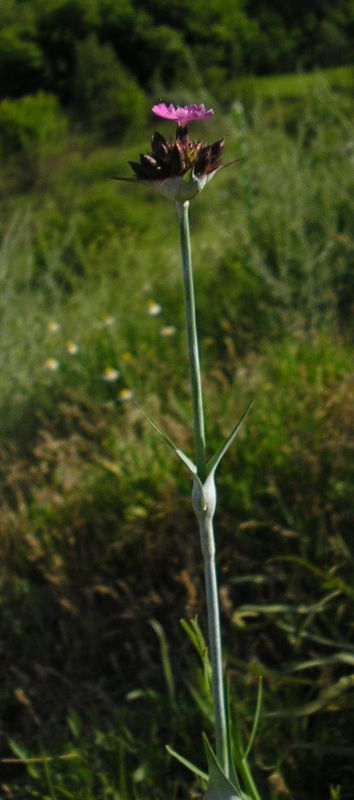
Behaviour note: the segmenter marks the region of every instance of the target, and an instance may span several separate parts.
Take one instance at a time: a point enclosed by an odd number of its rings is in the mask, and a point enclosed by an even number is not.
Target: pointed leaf
[[[140,405],[136,403],[137,406],[145,418],[159,435],[168,445],[175,453],[181,461],[185,464],[192,475],[196,475],[197,471],[197,467],[195,465],[183,451],[178,448],[168,436],[148,414],[144,410]]]
[[[261,800],[246,758],[239,727],[236,723],[233,729],[233,738],[235,757],[238,771],[242,780],[242,784],[246,787],[246,792],[242,791],[242,796],[243,800]]]
[[[198,622],[198,617],[197,615],[189,622],[184,619],[180,619],[180,623],[199,655],[202,661],[208,648],[205,639]]]
[[[40,771],[35,763],[34,765],[29,759],[27,751],[18,743],[14,739],[9,739],[8,743],[11,749],[19,759],[26,767],[28,772],[31,777],[37,780],[39,779]],[[41,761],[41,759],[38,760]]]
[[[161,659],[163,671],[167,688],[168,695],[171,706],[175,706],[175,684],[169,653],[169,648],[166,635],[160,623],[155,619],[151,619],[148,621],[159,639]]]
[[[262,676],[259,677],[257,700],[255,714],[252,729],[247,747],[244,756],[244,758],[246,761],[252,749],[254,741],[257,731],[259,724],[262,706],[263,696],[263,683]]]
[[[232,165],[236,165],[242,162],[245,159],[237,159],[227,162],[224,163],[219,166],[216,171],[220,171],[220,170]]]
[[[253,399],[232,431],[229,435],[220,446],[212,457],[209,461],[207,465],[207,469],[208,475],[214,473],[218,465],[232,443],[238,434],[241,428],[243,423],[249,412],[254,402]]]
[[[203,667],[205,686],[210,694],[211,690],[211,667],[207,645],[205,639],[198,623],[198,618],[197,616],[189,623],[182,619],[180,621],[181,625],[189,637],[199,656]]]
[[[203,734],[203,738],[209,771],[209,778],[207,790],[205,796],[205,800],[242,800],[241,796],[236,788],[227,777],[222,769],[216,756],[205,734]]]
[[[137,179],[133,177],[126,177],[116,176],[112,176],[112,179],[115,180],[132,183],[138,183]]]
[[[205,781],[208,781],[208,774],[203,771],[197,767],[191,762],[187,759],[179,754],[175,751],[167,744],[166,749],[170,755],[171,755],[190,770]]]

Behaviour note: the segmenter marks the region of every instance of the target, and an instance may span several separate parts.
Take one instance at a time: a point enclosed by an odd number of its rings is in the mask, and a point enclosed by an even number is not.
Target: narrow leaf
[[[258,690],[256,708],[253,723],[252,730],[250,735],[248,744],[244,756],[244,758],[246,761],[252,749],[255,738],[259,724],[263,698],[263,683],[262,676],[260,676],[258,686]]]
[[[198,622],[198,617],[196,616],[188,623],[184,618],[180,619],[180,623],[183,629],[186,633],[199,655],[202,661],[204,660],[204,656],[208,649],[205,639]]]
[[[175,751],[168,745],[165,747],[169,754],[175,758],[187,768],[205,781],[208,781],[208,774],[203,771],[197,767],[191,762],[187,759],[179,754]]]
[[[175,706],[175,683],[169,655],[169,649],[167,639],[164,630],[158,621],[154,619],[150,619],[149,622],[159,639],[161,659],[170,705]]]
[[[197,467],[195,465],[183,451],[178,448],[168,436],[148,414],[144,410],[140,405],[136,403],[137,406],[145,418],[159,435],[174,452],[182,462],[186,465],[188,469],[192,474],[192,475],[196,475],[197,471]]]
[[[221,171],[220,170],[232,165],[236,165],[242,162],[245,159],[236,159],[222,164],[218,167],[217,171]]]
[[[331,656],[314,659],[299,663],[293,668],[293,672],[305,670],[311,668],[326,665],[338,663],[344,663],[353,666],[354,664],[354,657],[351,653],[341,652],[332,656]]]
[[[125,182],[134,183],[138,184],[139,183],[136,178],[132,177],[133,178],[127,177],[115,176],[111,176],[113,180],[116,180]]]
[[[214,473],[218,465],[223,457],[238,434],[241,428],[243,423],[249,412],[254,402],[253,399],[232,431],[229,435],[219,447],[215,453],[209,461],[207,467],[208,476],[213,473]]]
[[[321,693],[317,699],[304,705],[284,710],[269,713],[268,717],[298,717],[311,715],[331,706],[337,698],[344,692],[354,688],[354,673],[340,678],[336,683],[331,685]]]
[[[39,778],[40,772],[35,764],[33,764],[32,760],[28,758],[28,754],[26,750],[22,746],[12,739],[9,740],[9,745],[14,753],[18,756],[19,760],[23,762],[26,766],[28,772],[31,778],[38,780]],[[38,759],[38,761],[42,761],[42,759]]]
[[[197,616],[189,623],[181,618],[180,622],[196,650],[203,666],[205,684],[209,692],[211,688],[211,667],[207,645],[205,639],[198,623],[198,618]]]
[[[216,756],[205,734],[203,734],[203,738],[209,771],[209,778],[207,790],[205,796],[205,800],[242,800],[241,796],[236,788],[227,777],[222,769]]]
[[[261,800],[247,761],[244,753],[244,749],[239,727],[236,723],[233,730],[233,736],[235,755],[235,759],[238,771],[243,785],[245,786],[247,794],[243,791],[242,796],[243,800]]]

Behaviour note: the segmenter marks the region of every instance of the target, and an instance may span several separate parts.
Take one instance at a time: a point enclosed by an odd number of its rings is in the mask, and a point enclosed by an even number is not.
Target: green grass
[[[284,100],[291,99],[306,98],[310,92],[317,91],[318,87],[322,82],[324,73],[320,71],[313,72],[284,74],[254,78],[244,78],[239,80],[238,84],[239,90],[239,94],[248,93],[251,89],[257,95],[267,100],[272,99]],[[325,70],[325,81],[335,91],[342,91],[352,93],[354,84],[354,74],[352,66],[345,66]]]
[[[177,621],[197,614],[205,627],[202,569],[191,509],[189,477],[149,427],[135,403],[120,401],[119,390],[127,387],[181,448],[191,453],[192,436],[176,214],[173,205],[145,189],[116,183],[111,176],[128,174],[127,159],[134,157],[145,145],[93,148],[92,142],[70,138],[30,190],[21,188],[21,174],[2,177],[3,237],[0,259],[1,363],[1,606],[4,676],[1,697],[5,757],[13,757],[8,737],[27,755],[56,757],[27,765],[0,764],[4,797],[27,791],[36,797],[131,800],[200,797],[203,787],[163,750],[167,743],[205,769],[200,732],[211,728],[210,701],[199,662]],[[353,707],[351,484],[349,436],[351,399],[351,319],[353,288],[353,106],[318,78],[301,101],[303,113],[289,123],[288,108],[279,101],[270,107],[236,108],[212,122],[212,138],[227,134],[226,159],[241,158],[241,163],[222,172],[192,205],[192,231],[209,443],[215,448],[253,397],[256,401],[243,433],[220,470],[217,526],[226,652],[233,685],[233,706],[245,741],[251,730],[259,675],[264,679],[264,711],[252,759],[264,800],[286,796],[286,786],[294,800],[332,800],[352,797],[354,780],[350,750]],[[161,642],[148,621],[155,617],[167,636],[174,683],[161,655]],[[102,380],[107,366],[121,371],[116,383]],[[150,299],[161,304],[161,315],[148,315]],[[48,370],[47,359],[56,359],[59,368]],[[78,345],[77,353],[68,353],[68,340]],[[163,336],[165,326],[176,328],[170,336]]]
[[[324,93],[329,89],[336,93],[336,109],[339,103],[349,111],[351,106],[354,83],[354,73],[352,64],[321,71],[303,72],[274,75],[267,75],[262,77],[248,76],[235,79],[220,87],[219,100],[226,109],[236,101],[236,110],[239,99],[249,108],[260,102],[266,108],[271,115],[280,114],[287,124],[292,126],[310,107],[310,114],[317,97]]]

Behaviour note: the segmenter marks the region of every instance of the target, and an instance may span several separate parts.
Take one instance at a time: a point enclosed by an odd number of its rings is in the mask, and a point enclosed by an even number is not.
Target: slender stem
[[[206,453],[204,419],[200,363],[197,332],[194,290],[188,213],[189,201],[176,203],[179,217],[183,275],[187,336],[192,394],[193,414],[193,424],[195,440],[196,463],[200,479],[204,481],[206,468]]]
[[[215,558],[215,540],[212,520],[199,521],[204,560],[205,582],[207,603],[209,636],[210,657],[212,668],[212,689],[215,725],[216,751],[217,757],[227,776],[229,776],[227,727],[226,713],[221,634],[218,585]]]
[[[215,543],[211,509],[205,509],[195,497],[194,507],[199,524],[204,563],[209,635],[210,656],[212,669],[212,690],[215,725],[216,753],[220,763],[227,775],[229,774],[227,728],[223,671],[219,600],[215,556]],[[179,217],[183,272],[187,336],[190,366],[196,458],[197,472],[202,485],[206,479],[206,450],[202,390],[197,331],[188,213],[189,202],[177,202],[177,208]]]

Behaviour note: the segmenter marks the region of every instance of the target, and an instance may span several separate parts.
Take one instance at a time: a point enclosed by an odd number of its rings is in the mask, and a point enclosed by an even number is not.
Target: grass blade
[[[179,754],[168,745],[166,745],[166,749],[170,755],[177,759],[181,763],[188,769],[199,777],[206,782],[208,781],[208,774],[203,771],[196,766],[190,761],[184,757]]]
[[[252,749],[257,731],[259,725],[263,699],[263,680],[261,675],[259,679],[258,690],[256,708],[254,717],[253,724],[247,747],[243,758],[247,759]]]

